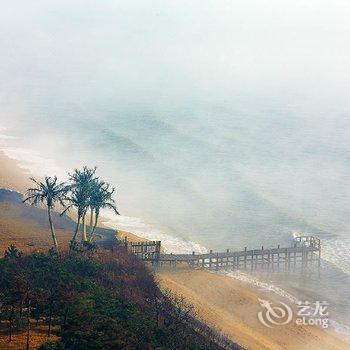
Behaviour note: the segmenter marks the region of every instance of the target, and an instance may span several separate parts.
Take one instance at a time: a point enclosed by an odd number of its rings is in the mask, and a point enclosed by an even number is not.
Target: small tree
[[[65,196],[69,187],[64,183],[57,183],[57,177],[45,177],[45,182],[40,182],[31,177],[31,179],[36,185],[36,187],[27,189],[27,197],[22,202],[30,202],[31,204],[36,206],[41,203],[45,204],[47,208],[50,227],[53,243],[55,248],[57,252],[59,252],[59,248],[52,219],[52,212],[56,203],[60,203],[63,207],[64,205]]]

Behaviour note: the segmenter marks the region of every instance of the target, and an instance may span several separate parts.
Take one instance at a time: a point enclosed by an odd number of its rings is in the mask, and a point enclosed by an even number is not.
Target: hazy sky
[[[302,100],[311,105],[322,102],[337,103],[338,108],[348,107],[348,88],[350,81],[350,3],[345,0],[269,0],[131,1],[101,0],[89,1],[12,0],[3,2],[0,17],[0,57],[1,97],[12,98],[23,90],[34,89],[33,94],[40,94],[41,90],[50,91],[53,96],[68,95],[71,90],[70,98],[88,103],[91,97],[102,100],[115,99],[126,102],[176,103],[182,103],[187,100],[224,100],[239,96],[251,96],[271,99]]]

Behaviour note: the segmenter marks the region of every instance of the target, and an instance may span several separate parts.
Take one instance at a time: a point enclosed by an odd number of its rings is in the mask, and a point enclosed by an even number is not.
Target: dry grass
[[[12,342],[7,341],[9,340],[7,332],[6,325],[2,325],[0,333],[0,350],[14,349],[15,350],[21,350],[26,348],[26,344],[27,338],[26,331],[16,332],[12,335]],[[49,340],[51,341],[55,341],[59,339],[59,337],[53,333],[49,338],[47,332],[47,326],[43,324],[39,324],[38,326],[35,326],[35,321],[33,321],[31,327],[32,327],[30,335],[30,349],[38,349],[41,345]],[[56,331],[54,327],[53,332]]]
[[[52,240],[49,227],[40,223],[36,223],[34,220],[24,216],[22,211],[16,204],[6,203],[0,203],[0,257],[10,244],[15,244],[21,251],[30,252],[37,250],[48,250],[52,245]],[[57,236],[61,246],[66,248],[72,236],[72,231],[67,228],[57,228]]]
[[[46,210],[38,208],[22,203],[22,196],[18,193],[0,189],[0,257],[10,244],[15,244],[21,250],[25,252],[42,251],[47,251],[52,245],[52,239]],[[60,217],[59,213],[53,213],[53,219],[57,237],[61,250],[66,250],[75,229],[75,222],[67,216]],[[113,230],[101,228],[97,228],[96,233],[96,237],[101,237],[106,241],[110,241],[114,238],[115,234]]]

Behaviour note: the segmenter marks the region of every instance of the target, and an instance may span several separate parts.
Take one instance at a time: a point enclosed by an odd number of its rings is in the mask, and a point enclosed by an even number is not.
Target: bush
[[[0,260],[0,312],[7,323],[12,323],[12,330],[20,326],[25,329],[28,324],[27,320],[45,320],[48,334],[55,332],[60,338],[60,342],[47,342],[41,346],[40,350],[79,350],[156,349],[190,349],[197,350],[218,348],[202,334],[193,330],[199,328],[197,323],[194,328],[190,326],[193,315],[191,306],[186,304],[183,299],[160,291],[152,275],[136,257],[128,253],[121,247],[116,247],[114,251],[98,250],[92,255],[75,253],[70,256],[36,253],[29,255],[20,254],[12,248],[13,253]],[[53,331],[53,324],[60,326],[58,330]]]

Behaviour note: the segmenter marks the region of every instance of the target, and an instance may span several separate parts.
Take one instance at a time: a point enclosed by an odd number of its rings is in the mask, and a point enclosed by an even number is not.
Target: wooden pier
[[[141,260],[146,261],[155,261],[155,262],[159,261],[160,257],[161,249],[161,241],[147,241],[135,242],[131,242],[127,240],[126,236],[123,241],[123,243],[127,249],[129,251],[139,257]]]
[[[318,238],[311,236],[302,236],[295,239],[293,245],[289,247],[264,248],[251,250],[245,248],[241,251],[231,251],[228,249],[224,252],[216,252],[210,251],[209,253],[199,254],[191,253],[193,254],[162,254],[160,249],[161,241],[136,242],[132,243],[125,241],[128,249],[145,261],[149,261],[154,265],[158,267],[171,267],[175,268],[179,265],[185,264],[191,268],[212,270],[231,269],[247,269],[254,270],[258,268],[272,270],[282,268],[288,271],[297,267],[303,268],[314,266],[320,267],[321,255],[321,244]]]

